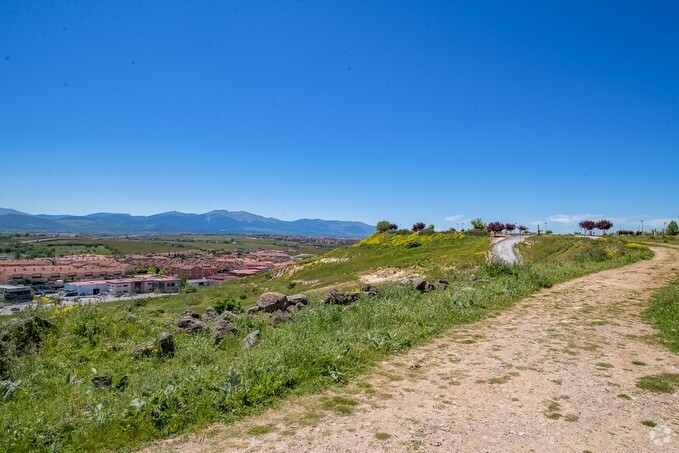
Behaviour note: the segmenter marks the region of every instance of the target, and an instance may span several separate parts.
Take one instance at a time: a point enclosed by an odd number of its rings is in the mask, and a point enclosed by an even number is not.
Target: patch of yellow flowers
[[[58,315],[72,311],[74,308],[74,306],[67,306],[61,309],[60,310],[57,306],[53,309],[53,313],[56,315]]]
[[[418,242],[422,245],[431,242],[463,239],[465,235],[459,232],[448,233],[420,234],[416,232],[409,234],[401,234],[395,235],[379,232],[355,244],[356,247],[364,246],[377,245],[388,247],[403,247],[414,242]]]

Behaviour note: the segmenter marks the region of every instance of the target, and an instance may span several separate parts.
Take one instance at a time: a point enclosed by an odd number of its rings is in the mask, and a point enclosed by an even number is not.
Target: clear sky
[[[35,213],[85,214],[100,211],[148,214],[171,210],[202,213],[213,209],[243,210],[288,220],[305,217],[376,222],[384,218],[407,227],[420,220],[443,228],[474,217],[528,224],[544,222],[557,231],[573,231],[573,222],[584,217],[607,217],[632,229],[642,217],[648,225],[679,216],[679,3],[674,1],[565,1],[561,2],[451,1],[119,1],[103,2],[0,0],[0,206]]]

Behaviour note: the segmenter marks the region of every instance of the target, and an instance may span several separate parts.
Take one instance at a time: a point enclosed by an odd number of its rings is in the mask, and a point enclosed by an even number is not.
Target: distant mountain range
[[[224,210],[217,210],[201,214],[182,213],[174,211],[148,216],[133,216],[129,214],[107,213],[97,213],[84,216],[58,215],[33,215],[11,209],[0,208],[0,232],[25,233],[132,234],[153,233],[157,234],[172,233],[215,233],[292,235],[316,237],[365,237],[375,232],[375,227],[360,222],[316,219],[302,219],[294,221],[286,221],[260,216],[243,211],[232,212]]]

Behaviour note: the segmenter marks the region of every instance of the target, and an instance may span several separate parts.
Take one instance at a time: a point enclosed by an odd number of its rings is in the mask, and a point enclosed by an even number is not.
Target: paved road
[[[519,258],[514,251],[514,245],[525,240],[527,236],[513,236],[505,239],[493,245],[492,250],[493,255],[498,258],[510,264],[517,264],[521,262]]]

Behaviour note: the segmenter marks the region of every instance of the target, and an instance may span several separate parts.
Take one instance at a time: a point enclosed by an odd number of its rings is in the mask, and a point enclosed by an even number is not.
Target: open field
[[[301,254],[319,255],[324,253],[343,243],[340,239],[335,243],[305,243],[299,238],[288,238],[240,235],[166,235],[135,237],[92,237],[80,236],[72,238],[38,236],[34,235],[0,234],[0,253],[19,255],[26,258],[47,257],[91,253],[106,255],[117,255],[178,252],[194,249],[235,253],[250,250],[284,250],[294,255]]]
[[[188,306],[201,310],[219,300],[229,300],[249,286],[256,290],[234,301],[245,307],[254,303],[257,295],[269,288],[284,288],[287,294],[299,291],[298,284],[289,288],[297,274],[280,276],[264,275],[170,298],[83,307],[71,310],[39,313],[55,325],[54,329],[42,335],[38,353],[4,344],[1,366],[5,376],[0,409],[1,449],[19,451],[128,449],[157,438],[196,430],[216,421],[231,421],[266,408],[288,395],[300,395],[346,384],[388,355],[402,352],[436,337],[454,325],[478,321],[506,309],[522,298],[566,279],[650,257],[646,247],[611,247],[606,254],[583,254],[556,261],[549,260],[545,251],[534,253],[533,262],[520,266],[482,263],[489,246],[486,238],[439,237],[422,240],[420,246],[409,248],[390,241],[342,248],[309,262],[305,277],[319,282],[309,287],[310,307],[293,314],[291,323],[278,325],[265,315],[239,315],[233,322],[239,332],[216,347],[208,334],[189,335],[176,332],[177,313]],[[312,291],[330,283],[349,284],[351,279],[390,264],[407,270],[420,263],[416,269],[428,276],[446,276],[450,283],[449,290],[422,294],[397,282],[383,284],[381,294],[348,307],[320,304],[321,293]],[[153,338],[164,330],[175,334],[177,352],[173,358],[133,358],[130,352],[135,345]],[[124,376],[125,384],[115,388],[94,388],[89,380],[95,375]],[[260,343],[250,350],[241,346],[242,337],[256,329],[261,333]],[[586,247],[601,247],[593,241],[586,241]]]

